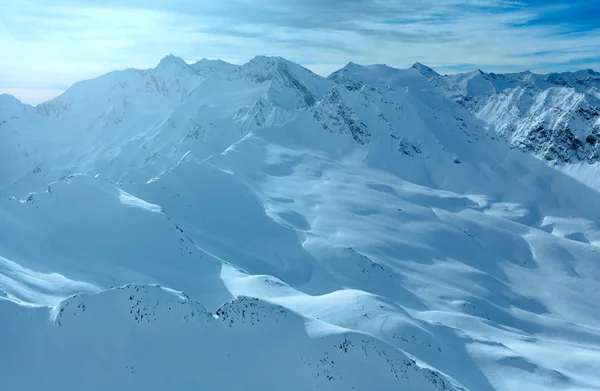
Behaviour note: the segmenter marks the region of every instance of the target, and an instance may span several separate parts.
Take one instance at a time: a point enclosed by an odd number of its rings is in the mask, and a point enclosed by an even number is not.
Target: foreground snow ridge
[[[392,347],[366,335],[342,329],[324,330],[319,321],[305,318],[280,306],[254,298],[241,296],[226,303],[214,315],[183,294],[154,285],[139,285],[131,284],[94,294],[82,294],[69,297],[50,310],[52,323],[43,316],[44,310],[39,308],[19,309],[5,302],[0,307],[3,317],[16,311],[20,318],[11,323],[12,338],[4,348],[15,348],[20,358],[29,357],[28,367],[4,372],[2,381],[6,389],[82,389],[91,390],[124,389],[130,385],[138,389],[160,389],[164,387],[246,389],[249,384],[260,389],[290,389],[294,390],[323,389],[327,390],[372,389],[374,378],[381,389],[444,390],[449,387],[437,373],[419,368],[416,363]],[[318,323],[313,327],[322,329],[314,335],[307,335],[305,322]],[[56,380],[56,370],[69,367],[69,375]],[[104,376],[88,378],[101,365]],[[3,355],[2,363],[5,368],[14,359]],[[36,329],[34,340],[27,330]]]
[[[118,71],[74,85],[58,97],[33,108],[3,94],[0,100],[0,390],[273,390],[350,390],[587,391],[600,389],[600,160],[600,75],[593,71],[540,75],[529,72],[500,75],[478,71],[457,75],[441,75],[420,62],[407,69],[351,63],[325,79],[284,58],[260,56],[241,66],[205,59],[191,65],[170,54],[153,69]]]

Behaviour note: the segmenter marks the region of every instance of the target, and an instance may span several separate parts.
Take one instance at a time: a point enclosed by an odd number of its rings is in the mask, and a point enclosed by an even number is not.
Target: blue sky
[[[172,53],[191,63],[201,58],[220,58],[235,63],[243,63],[257,54],[279,55],[301,64],[325,76],[350,61],[363,64],[382,63],[396,67],[407,67],[418,60],[441,72],[459,72],[477,68],[497,72],[527,70],[546,72],[589,68],[600,69],[600,7],[597,0],[276,0],[53,0],[20,0],[0,2],[0,92],[8,92],[29,103],[35,103],[53,97],[76,81],[126,67],[153,68],[165,54]]]

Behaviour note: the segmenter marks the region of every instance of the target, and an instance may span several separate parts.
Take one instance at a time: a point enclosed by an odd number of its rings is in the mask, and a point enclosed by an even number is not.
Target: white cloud
[[[165,54],[173,53],[190,62],[204,57],[221,58],[240,64],[257,54],[280,55],[305,65],[323,75],[350,61],[361,63],[385,63],[391,66],[406,67],[417,60],[445,72],[477,67],[491,71],[524,70],[544,71],[598,66],[600,29],[568,34],[565,25],[537,25],[533,23],[544,10],[528,8],[517,2],[498,0],[413,0],[395,1],[365,0],[290,0],[285,2],[261,0],[235,0],[207,1],[173,0],[86,1],[64,0],[49,2],[41,0],[21,0],[3,5],[0,11],[0,52],[5,54],[0,64],[0,88],[11,91],[25,101],[33,102],[32,96],[47,96],[41,90],[56,92],[78,80],[93,77],[111,70],[129,67],[146,68],[154,66]]]

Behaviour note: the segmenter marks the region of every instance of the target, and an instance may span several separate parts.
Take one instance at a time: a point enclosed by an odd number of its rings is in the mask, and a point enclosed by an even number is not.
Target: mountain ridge
[[[449,75],[442,75],[444,76],[463,75],[474,72],[493,77],[504,76],[524,76],[531,75],[536,76],[541,79],[549,79],[559,83],[565,83],[565,78],[569,79],[569,76],[578,81],[593,81],[600,80],[600,73],[592,69],[583,69],[575,71],[552,72],[546,73],[535,73],[528,70],[517,72],[500,73],[490,72],[489,73],[479,70],[463,73],[459,72]],[[159,67],[161,62],[168,63],[174,60],[176,63],[183,64],[190,66],[198,66],[211,64],[213,65],[218,64],[231,69],[237,69],[258,59],[276,59],[293,64],[294,63],[279,56],[274,56],[258,55],[244,64],[239,65],[227,62],[220,59],[209,59],[203,58],[195,62],[187,63],[183,59],[172,54],[168,54],[160,60],[156,67]],[[385,64],[381,64],[359,65],[351,61],[347,65],[331,73],[335,73],[349,66],[361,67],[380,66],[395,70],[403,70],[404,68],[391,67]],[[431,70],[437,75],[442,76],[430,67],[417,61],[407,69],[416,69]],[[130,68],[120,71],[113,71],[109,73],[126,71],[134,68]],[[102,75],[84,81],[94,80]],[[147,69],[137,69],[141,71]],[[13,96],[10,94],[2,94],[7,95]],[[330,75],[322,77],[332,76]]]

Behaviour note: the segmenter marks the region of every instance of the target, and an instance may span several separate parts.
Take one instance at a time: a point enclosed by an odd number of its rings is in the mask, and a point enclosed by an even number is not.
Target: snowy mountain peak
[[[174,54],[169,54],[160,60],[159,64],[154,68],[157,70],[168,70],[177,71],[186,70],[188,71],[193,69],[183,60],[179,57],[172,55]]]
[[[8,94],[0,94],[0,122],[7,119],[12,117],[17,116],[28,106],[24,104],[18,99],[12,95]]]
[[[1,94],[0,95],[0,104],[13,104],[22,103],[20,100],[13,96],[14,95],[8,94],[3,93]]]
[[[300,77],[312,77],[316,75],[309,70],[297,64],[278,56],[270,56],[258,55],[242,66],[241,69],[242,73],[250,77],[254,77],[256,82],[260,82],[271,79],[277,75],[286,75],[292,73]]]
[[[203,58],[191,65],[210,66],[221,66],[234,65],[229,63],[228,63],[220,59],[213,59]]]
[[[315,74],[302,66],[280,57],[257,56],[241,67],[240,72],[245,79],[257,83],[261,83],[270,82],[269,95],[269,101],[278,105],[286,109],[295,109],[312,105],[329,90],[332,83]]]
[[[210,59],[202,58],[202,59],[191,65],[190,66],[199,73],[203,75],[228,75],[238,71],[241,67],[241,66],[229,63],[219,59]]]
[[[242,71],[247,72],[266,73],[276,71],[277,69],[290,67],[290,65],[300,67],[292,62],[278,56],[273,56],[257,55],[249,61],[242,65]]]
[[[509,140],[516,147],[545,160],[566,163],[586,162],[593,165],[600,161],[600,151],[596,135],[600,122],[600,75],[590,70],[545,74],[537,74],[529,71],[505,74],[486,73],[480,70],[467,73],[447,76],[442,79],[446,95],[486,122],[490,128]]]
[[[286,63],[291,62],[290,61],[280,56],[259,55],[255,55],[248,63],[256,64],[265,63],[273,63],[284,62]]]
[[[428,77],[437,76],[439,76],[439,74],[431,68],[418,62],[415,62],[411,67],[411,69],[413,69],[417,70],[424,75]]]
[[[593,78],[600,77],[600,73],[595,71],[592,69],[583,69],[585,70],[581,70],[572,72],[570,72],[550,73],[549,76],[555,77],[559,76],[566,77],[571,76],[577,79],[592,77]]]
[[[395,69],[382,64],[365,65],[361,65],[351,62],[345,66],[329,75],[328,78],[337,82],[341,82],[353,80],[358,82],[363,77],[368,75],[369,79],[382,78],[395,70]]]
[[[385,64],[379,64],[363,65],[352,62],[350,62],[337,71],[333,72],[328,78],[335,79],[342,75],[351,74],[358,72],[363,73],[368,72],[374,75],[378,73],[383,77],[392,72],[399,71],[399,69],[391,67]]]

